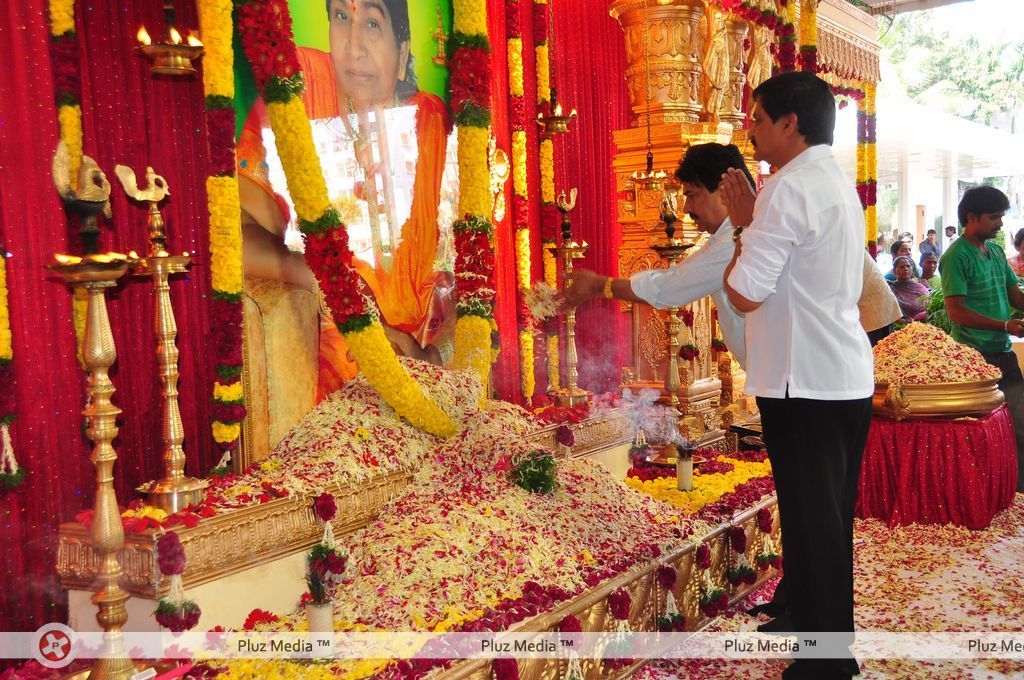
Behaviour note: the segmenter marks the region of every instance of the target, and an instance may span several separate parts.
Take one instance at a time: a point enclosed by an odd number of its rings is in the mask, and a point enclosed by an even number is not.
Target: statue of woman
[[[771,76],[773,61],[771,52],[772,32],[765,27],[755,24],[751,24],[752,30],[752,36],[747,77],[747,82],[751,89],[754,89]]]
[[[728,46],[728,38],[725,18],[723,12],[714,14],[712,33],[704,59],[704,70],[707,82],[707,94],[705,102],[705,108],[711,118],[718,119],[729,84],[730,66],[730,56]]]

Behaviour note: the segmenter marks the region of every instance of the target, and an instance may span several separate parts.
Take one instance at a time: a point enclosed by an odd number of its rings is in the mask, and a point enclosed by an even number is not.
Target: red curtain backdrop
[[[48,621],[65,620],[64,601],[54,574],[57,526],[93,503],[94,476],[80,413],[84,404],[84,382],[77,360],[71,308],[71,290],[45,268],[55,252],[69,252],[66,218],[50,177],[50,159],[58,141],[50,59],[47,0],[25,0],[0,5],[0,42],[15,59],[0,75],[0,237],[10,255],[7,264],[19,415],[11,428],[16,454],[29,473],[23,489],[0,496],[0,569],[5,576],[0,592],[0,630],[34,630]],[[172,282],[171,292],[179,330],[180,401],[189,474],[204,475],[216,461],[208,426],[211,379],[204,339],[207,334],[206,299],[209,293],[209,251],[204,182],[205,142],[201,77],[179,79],[151,76],[146,61],[131,50],[140,23],[156,35],[164,30],[160,2],[126,3],[116,0],[95,0],[78,4],[77,28],[82,76],[85,152],[95,159],[111,181],[113,219],[102,226],[101,246],[107,250],[147,252],[146,209],[128,202],[114,174],[115,163],[129,165],[142,177],[148,164],[165,177],[173,193],[163,208],[170,251],[196,253],[197,265],[188,277]],[[122,504],[132,497],[136,486],[161,474],[161,399],[155,360],[152,284],[145,280],[124,280],[107,298],[119,358],[111,376],[117,390],[113,400],[125,412],[120,416],[115,483]],[[178,1],[178,27],[197,27],[194,3]]]
[[[623,31],[608,13],[606,4],[583,0],[557,0],[552,3],[554,30],[551,40],[552,83],[564,107],[577,109],[579,117],[567,133],[554,137],[556,193],[576,187],[580,191],[572,217],[575,238],[587,241],[591,247],[581,266],[607,274],[617,273],[621,229],[616,220],[616,192],[610,163],[615,152],[611,132],[631,125],[625,79],[625,51]],[[628,340],[625,319],[614,304],[597,299],[579,308],[577,315],[577,345],[581,386],[599,393],[618,389],[621,367],[627,363]],[[519,362],[515,312],[515,268],[511,220],[497,226],[496,252],[498,261],[496,277],[499,298],[495,314],[503,348],[493,375],[500,399],[519,399]],[[500,148],[511,154],[510,130],[507,117],[508,93],[503,0],[489,0],[489,11],[494,73],[493,79],[495,130]],[[531,201],[530,224],[534,237],[532,247],[533,280],[542,280],[539,222],[540,189],[539,166],[534,162],[529,165],[528,188]],[[524,60],[524,96],[533,108],[536,98],[536,69],[532,51],[533,39],[530,0],[524,0],[523,44],[530,47]],[[539,334],[535,344],[538,363],[536,378],[539,394],[546,384],[546,373],[541,363],[543,337]],[[537,128],[528,128],[529,148],[536,151]],[[505,191],[511,200],[510,182]]]
[[[590,248],[581,266],[608,275],[617,274],[621,228],[617,221],[615,180],[611,168],[614,149],[612,132],[630,127],[630,114],[624,73],[626,68],[624,34],[617,22],[608,13],[608,3],[589,0],[556,0],[551,4],[554,11],[553,64],[553,85],[564,108],[577,108],[579,116],[568,133],[556,137],[554,148],[556,193],[576,187],[580,190],[576,208],[571,214],[574,238],[586,241]],[[598,393],[616,390],[620,383],[620,367],[626,364],[629,344],[624,315],[618,311],[618,303],[598,299],[582,305],[577,312],[577,347],[580,359],[580,386]]]
[[[516,316],[516,274],[514,229],[512,223],[512,185],[511,176],[503,188],[506,201],[506,218],[495,226],[495,286],[497,295],[494,315],[498,329],[501,350],[492,372],[493,385],[499,399],[521,402],[519,355]],[[497,147],[505,151],[511,164],[511,129],[508,113],[508,76],[505,19],[505,0],[488,0],[488,27],[491,49],[492,132],[497,142]]]

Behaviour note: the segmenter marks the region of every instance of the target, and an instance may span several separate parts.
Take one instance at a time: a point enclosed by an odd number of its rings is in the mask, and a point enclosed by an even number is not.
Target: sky
[[[948,32],[951,36],[966,38],[973,35],[983,45],[1001,42],[1013,42],[1024,41],[1024,0],[972,0],[925,11],[932,20],[934,26],[940,31]]]

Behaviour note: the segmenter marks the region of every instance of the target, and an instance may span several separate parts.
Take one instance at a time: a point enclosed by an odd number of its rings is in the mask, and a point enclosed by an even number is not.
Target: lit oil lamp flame
[[[139,42],[143,45],[150,45],[152,42],[151,38],[146,30],[144,26],[141,26],[137,34],[137,38]]]
[[[171,43],[177,45],[182,43],[182,38],[179,32],[173,26],[169,28],[168,34],[170,38]]]
[[[67,255],[57,253],[53,255],[55,259],[60,265],[68,265],[79,264],[82,260],[82,258],[77,256]]]
[[[202,47],[203,44],[193,31],[188,34],[187,41],[188,45],[195,47]]]

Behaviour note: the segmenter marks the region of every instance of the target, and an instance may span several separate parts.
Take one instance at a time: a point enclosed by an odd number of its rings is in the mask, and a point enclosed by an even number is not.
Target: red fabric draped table
[[[979,419],[896,421],[878,417],[872,419],[860,477],[856,513],[858,517],[879,519],[893,525],[950,523],[977,530],[987,527],[996,513],[1010,505],[1015,495],[1017,479],[1016,448],[1013,425],[1006,405]]]

